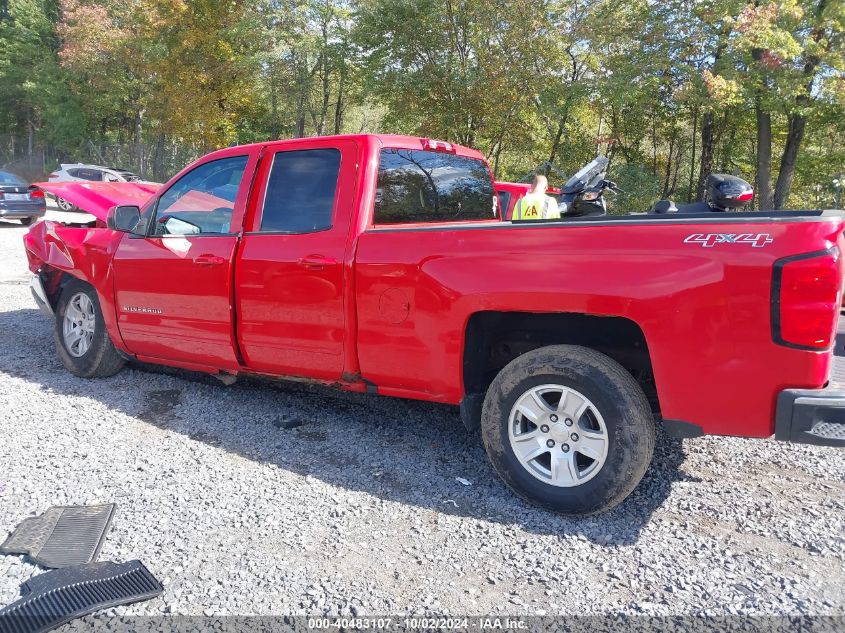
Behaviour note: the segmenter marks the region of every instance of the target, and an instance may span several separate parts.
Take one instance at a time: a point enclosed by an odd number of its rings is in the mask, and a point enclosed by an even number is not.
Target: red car
[[[480,429],[487,454],[504,481],[525,499],[562,513],[593,513],[615,506],[632,492],[650,464],[658,424],[675,436],[731,435],[845,446],[845,391],[829,383],[835,359],[832,350],[842,292],[845,218],[833,212],[702,213],[616,216],[510,223],[497,218],[491,169],[479,152],[444,142],[412,137],[362,135],[308,138],[228,148],[202,157],[145,199],[132,184],[133,205],[110,190],[97,198],[95,184],[41,185],[105,219],[109,228],[37,223],[24,238],[37,303],[54,317],[57,353],[70,373],[89,378],[113,375],[130,359],[212,373],[226,382],[247,374],[316,381],[346,390],[459,405],[464,424]],[[122,204],[107,211],[109,197]]]
[[[495,181],[494,186],[496,193],[498,206],[503,220],[511,221],[513,214],[513,210],[518,200],[526,195],[531,185],[528,183],[517,183],[501,181]],[[548,187],[547,194],[554,197],[560,194],[560,189],[556,187]]]

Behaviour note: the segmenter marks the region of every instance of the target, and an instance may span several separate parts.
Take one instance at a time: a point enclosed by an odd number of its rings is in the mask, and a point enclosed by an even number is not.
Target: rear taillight
[[[825,350],[833,343],[838,319],[841,282],[841,272],[839,266],[840,251],[834,249],[784,258],[775,262],[772,289],[772,328],[775,342],[787,346],[811,350]]]
[[[57,172],[53,172],[48,175],[48,179],[50,179],[59,178],[60,174]]]
[[[29,194],[31,199],[41,199],[45,198],[45,194],[43,190],[39,189],[33,189],[28,192],[30,193]]]

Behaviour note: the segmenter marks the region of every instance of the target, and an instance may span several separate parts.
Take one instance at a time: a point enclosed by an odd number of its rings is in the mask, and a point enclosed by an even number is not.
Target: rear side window
[[[331,228],[341,157],[340,151],[332,148],[276,152],[274,157],[268,181],[262,213],[260,231],[265,232],[298,233],[309,233]]]
[[[90,169],[79,169],[75,175],[76,177],[91,181],[101,181],[103,178],[103,174],[100,170]]]
[[[381,153],[374,213],[374,224],[423,223],[493,219],[496,215],[493,185],[488,167],[483,161],[451,154],[422,150],[384,149]]]

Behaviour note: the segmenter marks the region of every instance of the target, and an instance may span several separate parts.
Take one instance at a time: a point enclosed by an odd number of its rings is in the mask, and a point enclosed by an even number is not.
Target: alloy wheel
[[[522,466],[532,475],[545,483],[559,487],[573,487],[585,483],[598,474],[607,459],[609,440],[607,428],[600,412],[593,402],[576,390],[562,385],[546,384],[531,388],[518,398],[510,413],[508,431],[511,448]]]
[[[62,326],[63,337],[66,349],[73,356],[78,358],[83,356],[91,347],[95,330],[96,319],[93,302],[85,292],[78,292],[72,296],[65,309]]]

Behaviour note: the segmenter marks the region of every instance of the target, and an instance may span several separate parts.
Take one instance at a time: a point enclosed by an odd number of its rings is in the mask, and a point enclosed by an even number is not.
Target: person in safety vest
[[[560,218],[557,201],[545,193],[548,186],[547,177],[538,174],[533,177],[532,184],[527,194],[522,198],[518,200],[514,208],[512,220],[527,220],[556,219]]]

